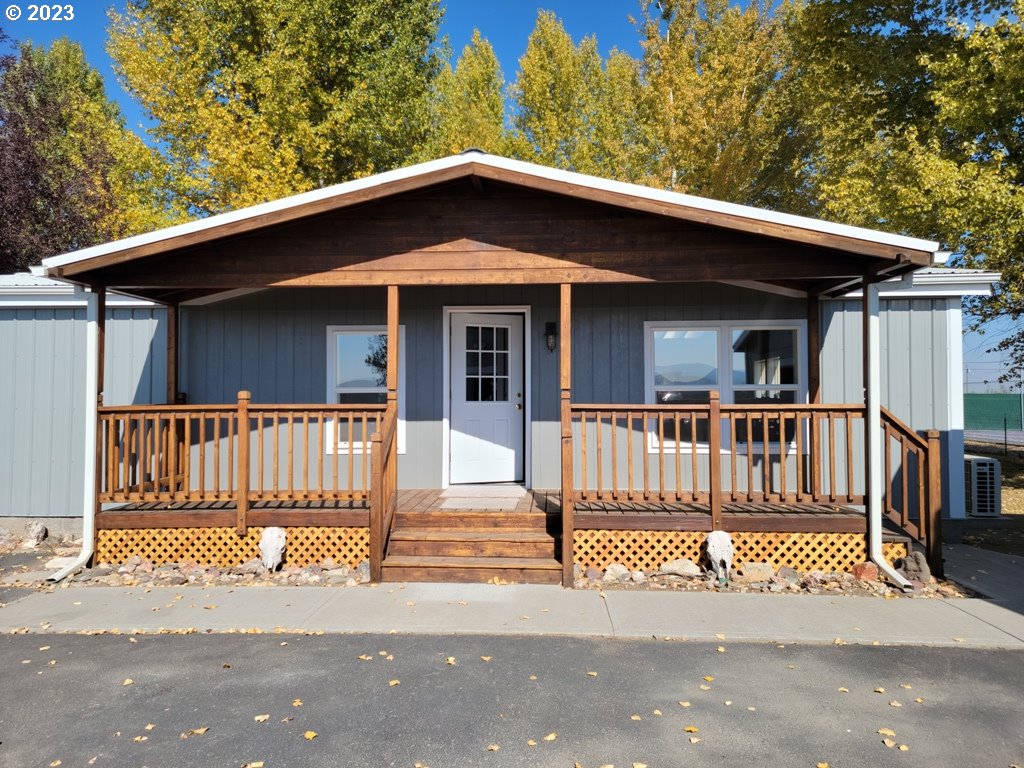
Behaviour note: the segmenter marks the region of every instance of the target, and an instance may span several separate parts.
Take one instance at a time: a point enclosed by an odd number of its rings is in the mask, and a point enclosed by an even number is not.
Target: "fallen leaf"
[[[643,718],[638,714],[634,714],[630,716],[630,719],[634,721],[639,721]]]
[[[373,657],[367,654],[363,654],[358,657],[359,660],[366,661],[372,661]]]
[[[254,717],[255,722],[259,723],[263,723],[269,721],[269,714],[264,714],[255,716]]]
[[[148,740],[148,736],[143,735],[139,735],[139,736],[134,737],[133,741],[137,743],[140,743]]]
[[[678,701],[679,705],[684,708],[689,708],[692,704],[688,701]]]
[[[883,743],[886,747],[891,748],[895,746],[896,742],[892,740],[893,739],[887,737],[883,739]]]
[[[747,709],[747,710],[752,712],[756,711],[756,707],[752,706],[748,706]]]
[[[293,720],[295,718],[292,716],[289,716],[282,718],[281,722],[283,723],[287,723]]]
[[[284,647],[288,645],[288,641],[284,641],[280,643],[281,648],[282,647]]]
[[[846,687],[840,687],[839,689],[838,687],[838,692],[845,693],[849,693],[849,689]]]
[[[896,735],[894,730],[887,728],[879,728],[877,733],[884,736],[894,737]]]
[[[42,645],[39,649],[40,652],[42,652],[50,649],[51,646],[47,645],[43,646]]]
[[[899,701],[895,700],[893,700],[888,703],[892,707],[902,707],[902,705]]]
[[[699,685],[700,690],[706,691],[711,690],[711,687],[703,683]]]
[[[150,723],[145,726],[145,730],[150,731],[152,731],[157,726],[154,724]]]
[[[881,694],[885,692],[885,691],[884,687],[876,687],[875,689],[874,687],[874,692]]]
[[[691,736],[690,738],[689,736],[689,743],[694,744],[700,743],[701,739],[700,738],[695,736]]]
[[[125,686],[129,686],[134,684],[134,680],[130,678],[126,678],[121,685]]]
[[[724,634],[720,633],[716,633],[715,637],[720,640],[724,640],[726,639]]]
[[[646,764],[638,762],[633,762],[632,764],[632,768],[648,768]]]
[[[243,765],[242,768],[264,768],[264,761],[253,761],[255,762],[250,762]]]
[[[696,727],[691,725],[688,725],[683,728],[684,732],[689,733],[695,733],[699,732],[699,728]]]
[[[293,700],[292,705],[294,707],[299,707],[303,706],[303,702],[301,699],[297,698]]]
[[[527,741],[527,745],[531,747],[533,747],[537,746],[537,741],[533,739],[528,739]]]
[[[496,744],[489,744],[487,747],[487,751],[494,752],[498,751],[500,749],[500,745]]]
[[[913,687],[909,684],[903,683],[904,684],[900,684],[900,687],[910,691]]]
[[[217,605],[213,604],[209,605],[206,605],[202,607],[206,610],[212,610],[217,608]]]
[[[457,661],[455,657],[449,656],[450,657],[446,657],[446,664],[451,666],[455,666],[457,665]]]
[[[539,679],[538,678],[536,675],[530,675],[529,678],[531,681],[535,681]]]
[[[909,747],[905,744],[902,744],[898,746],[898,750],[904,752],[908,751]]]
[[[923,703],[924,701],[924,699],[920,697],[918,697],[913,700],[917,703]]]
[[[51,762],[50,765],[51,768],[56,768],[61,765],[62,765],[62,761],[58,759]]]
[[[415,604],[415,602],[413,601],[406,601],[406,606],[409,607],[413,607]]]
[[[518,618],[520,618],[520,620],[529,620],[531,616],[527,615],[522,615]]]
[[[391,679],[393,680],[389,680],[389,687],[392,687],[400,685],[400,680],[396,679]]]
[[[954,642],[956,642],[960,643],[964,642],[964,638],[960,637],[956,637],[952,638]]]
[[[491,661],[493,657],[491,656],[480,656],[481,660],[485,662],[489,662]]]
[[[723,646],[717,646],[716,651],[720,653],[725,653],[727,649]]]
[[[829,764],[825,762],[819,762],[816,767],[817,768],[829,768]]]
[[[543,737],[544,742],[545,741],[549,741],[548,742],[554,741],[557,737],[557,732],[553,732]]]
[[[222,669],[230,669],[231,667],[231,665],[227,663],[223,663],[222,665]]]
[[[708,675],[703,678],[705,681],[710,682],[714,681],[715,677]]]
[[[833,641],[834,645],[847,645],[846,641],[842,639],[843,638],[837,636]]]
[[[587,671],[586,674],[591,677],[597,677],[598,675],[599,674],[595,671]]]
[[[318,734],[314,731],[308,730],[303,734],[306,741],[311,741],[316,738]]]
[[[658,716],[662,716],[663,712],[659,709],[654,709],[652,713],[653,715]]]
[[[725,706],[730,706],[732,705],[732,701],[730,700],[726,700],[724,703]]]

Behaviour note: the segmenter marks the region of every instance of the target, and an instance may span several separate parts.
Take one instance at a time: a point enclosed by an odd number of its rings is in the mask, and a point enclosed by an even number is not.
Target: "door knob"
[[[521,411],[523,409],[523,405],[521,403],[517,403],[515,406],[515,407],[517,411]]]

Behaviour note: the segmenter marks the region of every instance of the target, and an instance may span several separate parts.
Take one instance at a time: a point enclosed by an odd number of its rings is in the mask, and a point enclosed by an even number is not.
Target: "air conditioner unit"
[[[1001,469],[999,461],[989,457],[973,455],[965,455],[965,498],[967,513],[973,517],[997,517],[1001,515]]]

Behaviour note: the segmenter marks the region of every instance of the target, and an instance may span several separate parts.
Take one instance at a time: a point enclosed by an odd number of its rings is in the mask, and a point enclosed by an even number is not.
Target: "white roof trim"
[[[471,151],[288,197],[57,256],[43,259],[45,268],[54,268],[219,227],[252,218],[262,216],[435,172],[472,164],[487,166],[529,176],[587,188],[632,196],[666,204],[728,215],[760,222],[767,222],[885,245],[935,253],[939,248],[938,243],[904,236],[662,190],[552,168],[475,151]]]
[[[879,283],[880,297],[946,297],[991,296],[995,284],[1001,280],[1001,274],[997,272],[952,268],[924,268],[902,278],[895,278]],[[859,289],[836,298],[842,299],[859,298],[863,295]]]
[[[0,307],[10,308],[87,306],[87,300],[83,293],[71,284],[37,275],[35,266],[31,273],[0,274]],[[147,308],[160,306],[158,303],[135,297],[120,294],[110,291],[107,295],[107,305],[112,307],[135,308]]]

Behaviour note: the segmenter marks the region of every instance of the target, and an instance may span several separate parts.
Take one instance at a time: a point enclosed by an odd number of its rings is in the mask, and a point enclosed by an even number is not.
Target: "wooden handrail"
[[[382,574],[382,566],[397,510],[398,477],[397,472],[397,404],[391,403],[385,413],[380,429],[370,437],[371,453],[370,524],[370,576],[372,582],[380,582]]]
[[[104,407],[98,415],[99,503],[158,501],[235,501],[237,510],[236,527],[242,532],[247,526],[245,515],[251,502],[271,500],[367,500],[370,489],[369,435],[380,430],[386,409],[384,405],[280,404],[253,404],[243,394],[233,405],[203,405]]]
[[[902,436],[923,449],[927,449],[928,445],[926,438],[922,437],[915,431],[902,421],[886,408],[882,406],[881,411],[883,422],[888,424]]]

